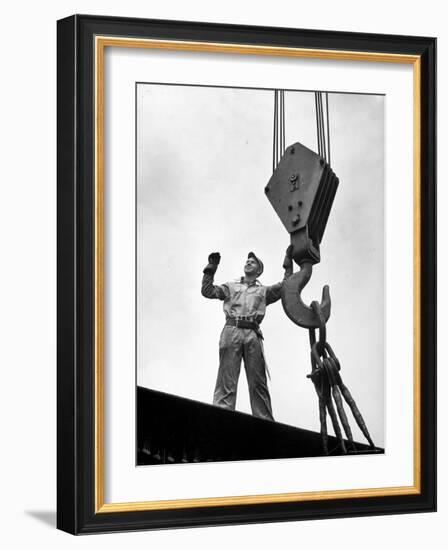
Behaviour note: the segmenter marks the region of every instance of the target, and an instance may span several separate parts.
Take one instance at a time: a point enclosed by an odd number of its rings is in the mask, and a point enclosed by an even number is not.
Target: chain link
[[[326,416],[327,410],[342,452],[347,454],[347,448],[339,425],[338,416],[341,422],[351,450],[356,451],[352,433],[343,404],[343,398],[350,408],[359,427],[373,449],[375,447],[362,416],[350,392],[343,382],[340,374],[341,368],[339,361],[330,345],[326,339],[327,334],[325,321],[320,304],[314,301],[310,304],[319,321],[319,339],[316,341],[316,328],[309,328],[309,338],[311,350],[310,356],[311,360],[311,373],[306,376],[313,382],[319,401],[319,412],[321,428],[322,445],[324,454],[329,454]]]

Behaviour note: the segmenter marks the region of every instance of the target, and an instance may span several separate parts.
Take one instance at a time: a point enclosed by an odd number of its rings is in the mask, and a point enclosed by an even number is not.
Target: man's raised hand
[[[293,263],[292,258],[293,250],[293,246],[290,244],[286,250],[283,264],[283,268],[287,274],[289,276],[293,271]]]
[[[214,252],[209,255],[208,260],[209,264],[213,264],[218,265],[220,262],[221,256],[219,252]]]
[[[219,252],[214,252],[209,255],[208,260],[208,265],[204,268],[203,273],[205,274],[209,274],[214,275],[217,269],[220,262],[221,257]]]

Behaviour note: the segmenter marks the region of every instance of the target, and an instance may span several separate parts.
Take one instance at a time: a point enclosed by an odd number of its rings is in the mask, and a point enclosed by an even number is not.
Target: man
[[[269,286],[263,286],[258,280],[264,269],[263,262],[251,251],[244,266],[244,276],[237,280],[220,285],[214,285],[214,277],[220,261],[220,253],[211,253],[207,265],[203,271],[202,287],[201,291],[203,296],[210,299],[218,299],[224,302],[223,306],[226,322],[220,337],[219,348],[220,361],[213,401],[214,405],[235,410],[237,387],[242,358],[244,362],[249,390],[251,407],[253,415],[273,421],[271,402],[267,385],[266,366],[263,349],[263,337],[259,326],[265,315],[266,306],[278,301],[281,296],[282,282]],[[286,279],[292,272],[292,246],[287,249],[284,265]]]

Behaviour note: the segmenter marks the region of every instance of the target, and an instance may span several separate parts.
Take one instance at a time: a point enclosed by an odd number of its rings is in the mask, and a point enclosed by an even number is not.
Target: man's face
[[[258,263],[255,258],[251,257],[246,260],[246,262],[244,268],[244,273],[247,275],[251,276],[258,275],[260,270],[260,267]]]

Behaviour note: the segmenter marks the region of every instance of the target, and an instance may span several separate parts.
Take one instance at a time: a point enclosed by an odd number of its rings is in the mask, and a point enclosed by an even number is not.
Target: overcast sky
[[[289,236],[263,192],[272,172],[273,91],[188,86],[137,84],[137,384],[211,404],[218,367],[218,339],[224,323],[222,302],[204,299],[200,293],[202,270],[211,251],[220,251],[222,258],[215,280],[218,284],[240,277],[248,251],[252,250],[264,260],[263,285],[281,281],[283,254],[289,243]],[[358,405],[377,445],[384,445],[384,96],[329,93],[332,165],[340,183],[321,246],[321,263],[314,267],[313,278],[302,294],[306,303],[320,298],[323,284],[329,284],[332,300],[332,313],[327,326],[327,338],[340,360],[342,377]],[[312,383],[305,377],[310,371],[308,333],[288,320],[280,302],[269,306],[262,327],[265,338],[265,350],[271,375],[270,390],[275,420],[319,431],[318,401]],[[317,151],[313,92],[286,92],[286,146],[297,141]],[[250,413],[247,385],[242,367],[236,409]],[[357,440],[364,441],[352,417],[348,415]]]

